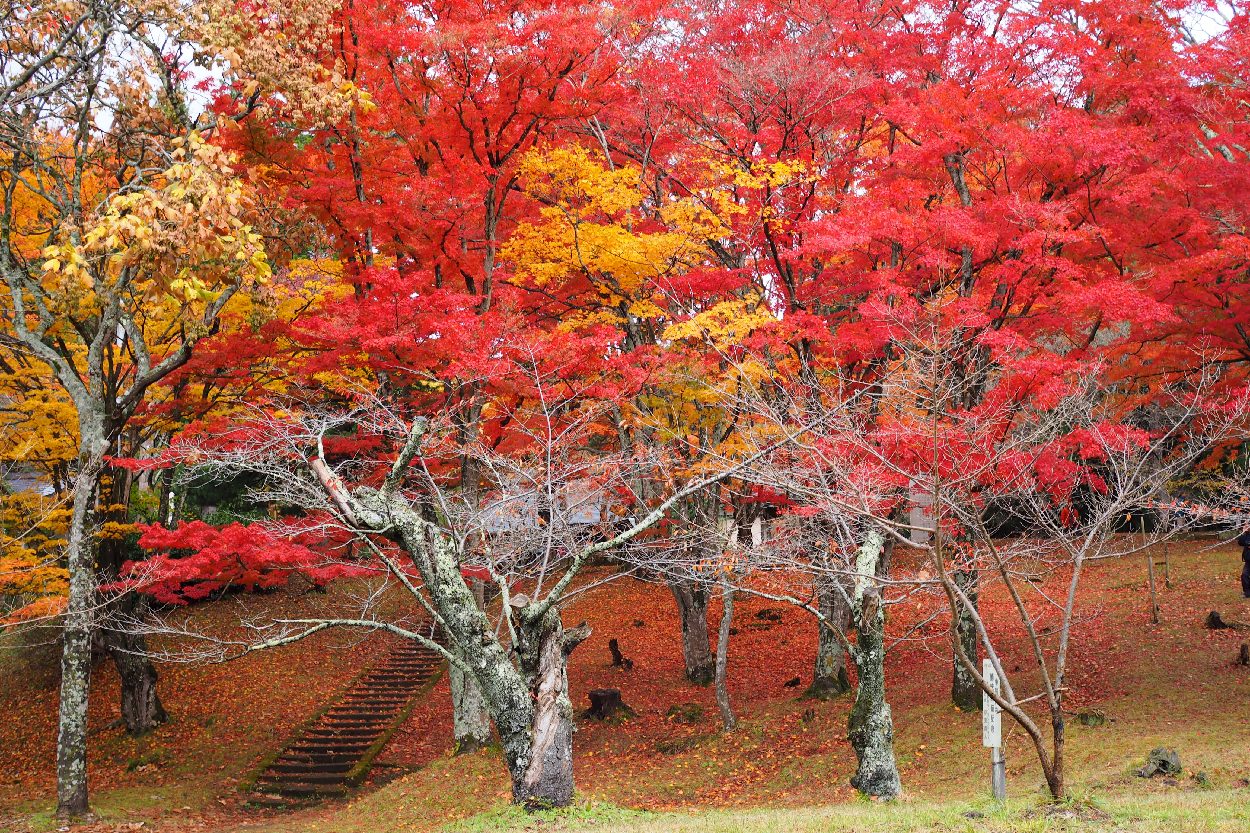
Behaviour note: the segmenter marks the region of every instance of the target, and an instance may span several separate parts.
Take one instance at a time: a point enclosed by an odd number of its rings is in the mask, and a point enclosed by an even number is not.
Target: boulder
[[[1179,756],[1175,750],[1162,747],[1152,749],[1144,766],[1136,771],[1139,777],[1150,778],[1160,775],[1167,776],[1174,776],[1182,773],[1182,766]]]

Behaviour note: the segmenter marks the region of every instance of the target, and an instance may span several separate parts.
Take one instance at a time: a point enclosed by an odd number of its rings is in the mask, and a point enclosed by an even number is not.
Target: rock
[[[1077,720],[1080,724],[1089,727],[1097,727],[1106,725],[1108,721],[1106,714],[1099,710],[1094,709],[1078,713]]]
[[[676,723],[690,725],[698,723],[702,720],[704,713],[704,707],[698,704],[692,703],[685,703],[672,706],[668,710],[666,714],[666,718]]]
[[[1182,773],[1182,766],[1178,753],[1173,749],[1159,747],[1152,750],[1149,755],[1145,766],[1137,770],[1136,774],[1140,777],[1149,778],[1157,775],[1174,776]]]
[[[591,707],[584,713],[587,717],[605,721],[610,720],[619,721],[637,714],[633,710],[622,702],[620,689],[611,688],[589,690],[588,695]]]

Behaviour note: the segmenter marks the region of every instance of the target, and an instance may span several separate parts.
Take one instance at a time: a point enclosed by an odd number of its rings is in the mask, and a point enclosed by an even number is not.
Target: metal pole
[[[992,747],[991,751],[992,769],[992,789],[994,799],[1001,802],[1006,800],[1006,783],[1005,756],[1001,747]]]

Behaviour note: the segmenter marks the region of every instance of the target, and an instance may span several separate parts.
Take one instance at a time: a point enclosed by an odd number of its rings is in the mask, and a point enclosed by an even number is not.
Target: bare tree
[[[877,416],[876,409],[836,390],[814,390],[800,384],[788,390],[750,391],[743,396],[755,397],[755,418],[786,438],[786,444],[752,464],[747,479],[784,499],[782,533],[754,556],[756,566],[798,578],[803,583],[786,591],[762,590],[745,583],[740,591],[794,604],[814,616],[826,639],[837,640],[838,652],[849,655],[857,673],[856,698],[849,718],[848,735],[859,761],[851,784],[866,794],[892,799],[902,792],[893,747],[893,719],[886,692],[885,668],[887,608],[910,592],[912,581],[891,578],[892,556],[902,525],[892,521],[904,494],[871,454],[865,454],[846,438],[866,435]]]
[[[573,797],[572,708],[567,696],[567,657],[591,632],[585,622],[566,630],[559,611],[567,598],[588,588],[577,577],[592,557],[617,549],[646,532],[681,504],[745,467],[767,448],[744,460],[724,460],[645,508],[635,520],[612,522],[606,497],[639,481],[662,483],[674,480],[667,460],[647,454],[598,451],[593,438],[607,426],[608,405],[585,399],[580,389],[567,383],[568,367],[549,377],[533,363],[521,362],[517,372],[528,375],[532,393],[518,405],[509,395],[490,399],[489,410],[509,429],[506,443],[464,442],[449,420],[427,416],[407,417],[376,400],[362,410],[337,414],[292,404],[281,419],[261,412],[224,446],[208,442],[183,451],[226,471],[255,473],[266,483],[254,497],[297,508],[329,534],[355,541],[353,568],[369,570],[404,591],[445,637],[437,642],[411,620],[390,618],[371,601],[353,615],[313,617],[270,622],[237,649],[251,651],[287,643],[334,626],[385,630],[424,643],[471,678],[481,692],[500,737],[516,803],[529,807],[566,805]],[[335,455],[335,437],[343,433],[395,442],[395,456],[378,472],[378,461]],[[483,501],[465,499],[455,475],[464,456],[471,454],[482,477]],[[473,577],[485,579],[496,603],[481,606],[472,589]],[[162,570],[170,563],[157,557],[145,569]],[[135,576],[139,587],[152,577]]]
[[[969,408],[951,406],[943,387],[915,381],[931,377],[922,372],[896,382],[907,389],[906,401],[922,402],[921,412],[936,417],[901,448],[859,431],[843,435],[842,446],[877,462],[880,476],[909,484],[929,497],[932,535],[926,543],[916,543],[891,512],[875,507],[872,495],[839,502],[842,508],[897,542],[922,552],[949,605],[951,643],[962,672],[1024,729],[1035,748],[1052,798],[1065,795],[1065,698],[1071,645],[1080,623],[1080,583],[1084,568],[1094,560],[1129,556],[1178,531],[1174,523],[1137,535],[1119,535],[1125,517],[1157,503],[1157,496],[1221,442],[1245,430],[1246,403],[1214,397],[1215,370],[1208,368],[1176,382],[1167,396],[1168,426],[1158,431],[1132,425],[1131,398],[1108,383],[1101,367],[1095,366],[1069,382],[1061,398],[1015,395]],[[980,575],[982,585],[1000,584],[1021,617],[1041,690],[1019,693],[1001,657],[996,633],[980,615],[967,575]],[[978,644],[1002,681],[1002,693],[990,691],[975,658]],[[1000,535],[988,510],[1007,512],[1016,531],[1010,538]],[[912,369],[943,360],[939,351],[911,356]],[[1051,731],[1042,729],[1029,704],[1042,703]],[[1064,592],[1053,598],[1048,589],[1049,578],[1064,583]]]

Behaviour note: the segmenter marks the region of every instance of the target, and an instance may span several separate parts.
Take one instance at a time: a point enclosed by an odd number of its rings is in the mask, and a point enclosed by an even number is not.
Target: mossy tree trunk
[[[97,596],[97,580],[92,520],[99,475],[103,468],[106,448],[102,430],[89,437],[87,428],[83,433],[77,473],[74,482],[73,504],[67,539],[68,592],[64,619],[57,743],[57,816],[66,819],[82,817],[89,812],[86,757],[92,642]]]
[[[561,807],[570,803],[574,793],[572,738],[572,710],[567,691],[567,660],[571,651],[591,633],[586,625],[565,632],[557,606],[531,601],[510,608],[505,597],[505,613],[515,632],[513,651],[504,646],[461,572],[455,541],[398,495],[361,486],[343,499],[355,522],[383,532],[405,547],[421,575],[424,590],[447,636],[453,657],[477,684],[497,730],[512,783],[513,801],[528,808]],[[331,490],[343,488],[332,483]]]
[[[558,610],[553,607],[536,619],[523,615],[523,624],[518,630],[517,650],[521,669],[533,701],[532,724],[529,733],[530,750],[525,765],[513,769],[513,801],[530,808],[561,807],[572,802],[575,785],[574,777],[572,739],[574,730],[572,706],[568,696],[567,660],[573,649],[591,633],[585,622],[570,631],[564,631]]]
[[[458,754],[471,752],[490,745],[492,741],[492,730],[490,716],[485,700],[473,676],[460,666],[454,663],[449,667],[449,679],[453,710],[453,752]],[[478,605],[484,609],[485,596],[484,583],[481,579],[472,579],[471,588]]]
[[[883,577],[887,571],[889,548],[882,534],[874,530],[867,533],[857,556],[857,576],[854,596],[857,637],[852,657],[857,671],[856,699],[849,718],[849,740],[857,755],[858,768],[850,783],[861,792],[879,798],[893,799],[902,792],[893,746],[893,727],[891,710],[887,700],[884,667],[884,638],[885,610],[877,578]]]
[[[818,638],[812,683],[807,692],[808,696],[823,699],[832,699],[848,693],[851,689],[847,668],[847,655],[844,635],[849,629],[851,622],[851,610],[848,591],[841,585],[837,577],[826,575],[817,575],[814,584],[817,606],[821,617],[818,621]]]
[[[964,711],[979,711],[982,703],[982,691],[977,683],[955,653],[953,660],[952,685],[951,694],[953,704]],[[960,602],[956,607],[951,639],[958,640],[965,656],[975,665],[977,661],[979,641],[973,614]],[[979,581],[978,571],[974,568],[953,570],[950,577],[966,596],[973,607],[977,605]]]
[[[453,710],[453,750],[455,754],[469,753],[490,745],[492,741],[490,715],[480,689],[472,675],[453,663],[449,669],[449,679]],[[457,656],[463,660],[463,653],[458,651]]]
[[[734,587],[728,576],[723,576],[721,582],[723,610],[719,626],[717,647],[715,661],[715,689],[716,699],[725,732],[733,732],[737,726],[737,720],[732,708],[727,685],[727,666],[728,650],[731,634],[734,611]]]

